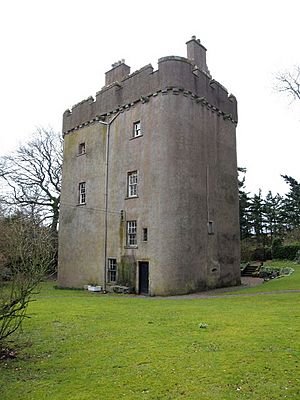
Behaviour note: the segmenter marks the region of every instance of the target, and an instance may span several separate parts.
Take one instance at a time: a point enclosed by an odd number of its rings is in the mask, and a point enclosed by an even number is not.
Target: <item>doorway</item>
[[[149,294],[149,262],[143,261],[141,261],[138,263],[139,267],[139,294]]]

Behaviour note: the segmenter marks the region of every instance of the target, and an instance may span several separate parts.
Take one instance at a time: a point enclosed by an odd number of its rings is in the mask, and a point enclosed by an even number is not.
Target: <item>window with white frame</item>
[[[141,125],[140,121],[136,121],[138,122],[134,122],[133,127],[133,136],[134,138],[137,137],[141,136]]]
[[[86,182],[82,182],[80,183],[79,183],[78,202],[80,204],[85,204],[86,202]]]
[[[137,197],[138,193],[138,172],[136,171],[132,171],[127,174],[127,196],[130,197]]]
[[[108,263],[107,274],[108,282],[113,283],[115,283],[117,280],[117,260],[113,258],[108,258]]]
[[[134,221],[127,221],[127,246],[136,246],[137,244],[137,223],[134,219]]]
[[[78,149],[78,155],[82,155],[85,154],[85,142],[83,142],[79,144]]]

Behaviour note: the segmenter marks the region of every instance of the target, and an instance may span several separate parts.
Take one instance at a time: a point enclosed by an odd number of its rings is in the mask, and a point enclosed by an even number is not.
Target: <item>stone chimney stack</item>
[[[107,86],[113,83],[114,82],[119,82],[126,76],[130,74],[130,67],[125,64],[125,60],[123,59],[119,61],[112,64],[112,69],[105,73],[105,86]]]
[[[206,60],[206,53],[207,49],[200,43],[200,39],[196,39],[196,36],[192,36],[191,41],[190,39],[187,43],[186,41],[187,49],[187,58],[193,62],[198,68],[200,70],[210,76],[210,73],[207,67]]]

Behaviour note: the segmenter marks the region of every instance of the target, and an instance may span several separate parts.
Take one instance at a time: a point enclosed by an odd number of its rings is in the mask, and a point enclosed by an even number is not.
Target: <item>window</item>
[[[125,211],[123,210],[120,211],[120,216],[121,222],[124,222],[125,220]]]
[[[143,233],[142,240],[144,241],[148,241],[148,229],[147,228],[143,228]]]
[[[138,172],[136,171],[131,171],[133,172],[129,172],[127,176],[127,196],[130,197],[137,197],[137,191],[138,181],[137,183],[138,177]]]
[[[212,221],[208,221],[207,225],[208,229],[208,233],[209,235],[213,235],[214,233],[214,222]]]
[[[84,143],[80,143],[78,147],[78,155],[82,155],[85,154],[85,143],[83,142]]]
[[[108,282],[115,283],[117,280],[117,263],[116,259],[110,258],[108,260],[108,267],[107,271],[108,275]]]
[[[140,121],[138,121],[134,123],[133,126],[133,138],[141,136],[141,125]]]
[[[137,244],[137,222],[135,221],[127,221],[127,246],[136,246]]]
[[[85,204],[86,202],[86,184],[85,182],[81,182],[80,184],[79,182],[79,198],[78,203],[81,204]]]

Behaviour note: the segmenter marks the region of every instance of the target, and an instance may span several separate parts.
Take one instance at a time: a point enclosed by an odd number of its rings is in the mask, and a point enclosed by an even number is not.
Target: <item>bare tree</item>
[[[18,329],[26,316],[27,307],[32,298],[36,288],[39,283],[46,275],[51,266],[54,261],[53,240],[50,229],[40,224],[31,217],[19,214],[11,218],[1,218],[0,225],[0,253],[2,257],[0,268],[5,268],[9,267],[9,282],[0,281],[0,343]]]
[[[292,99],[293,100],[300,100],[300,68],[299,66],[295,66],[292,72],[288,71],[287,71],[280,73],[276,76],[277,84],[275,88],[278,91],[287,93]]]
[[[50,220],[50,224],[52,232],[55,236],[57,231],[59,216],[60,193],[61,187],[62,144],[62,139],[60,135],[44,128],[38,128],[34,134],[32,140],[21,146],[11,155],[0,157],[0,177],[4,183],[7,190],[5,194],[0,199],[2,203],[8,206],[24,209],[34,215],[39,215],[45,220]]]

